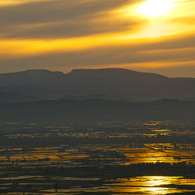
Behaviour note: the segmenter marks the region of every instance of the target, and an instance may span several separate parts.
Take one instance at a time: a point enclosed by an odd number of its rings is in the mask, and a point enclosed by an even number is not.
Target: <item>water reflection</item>
[[[113,184],[109,184],[106,186],[109,186],[111,191],[114,192],[126,194],[127,193],[143,193],[147,195],[164,195],[172,193],[195,192],[195,189],[192,188],[193,185],[195,185],[195,179],[185,179],[181,176],[141,176],[139,177],[132,178],[126,179],[120,179],[112,180]]]
[[[94,185],[90,184],[84,186],[80,185],[68,188],[66,186],[62,187],[62,186],[58,189],[47,188],[48,185],[45,189],[38,191],[42,193],[33,193],[33,195],[43,195],[50,194],[54,195],[69,194],[67,195],[77,194],[77,195],[86,193],[91,194],[96,193],[103,194],[107,193],[111,195],[121,194],[124,195],[130,194],[143,195],[165,195],[177,193],[194,192],[195,194],[195,179],[187,179],[182,176],[137,176],[139,177],[125,178],[121,178],[110,180],[105,181],[102,185]],[[24,193],[17,192],[13,193],[5,193],[1,195],[24,195]],[[78,178],[67,178],[72,181]],[[26,192],[25,195],[32,195],[32,193]],[[95,181],[99,178],[94,178]],[[78,177],[79,181],[82,180]],[[89,179],[88,177],[84,179]]]

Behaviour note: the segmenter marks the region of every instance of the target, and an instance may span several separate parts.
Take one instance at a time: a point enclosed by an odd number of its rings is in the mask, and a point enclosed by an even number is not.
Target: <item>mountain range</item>
[[[162,99],[195,100],[195,78],[171,78],[157,74],[138,72],[125,69],[114,68],[110,69],[76,69],[66,74],[61,72],[54,72],[46,70],[29,70],[21,72],[0,74],[0,102],[25,102],[41,100],[55,100],[59,99],[63,100],[72,99],[80,100],[91,99],[119,100],[132,101],[152,101]]]

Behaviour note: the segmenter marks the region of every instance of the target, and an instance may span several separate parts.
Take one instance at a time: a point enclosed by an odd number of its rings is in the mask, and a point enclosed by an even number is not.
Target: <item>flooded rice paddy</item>
[[[162,195],[178,193],[195,192],[195,179],[187,179],[182,176],[137,176],[139,177],[125,178],[117,178],[119,179],[105,181],[105,184],[100,185],[96,186],[91,184],[84,186],[79,185],[77,186],[71,187],[67,189],[62,187],[58,188],[52,188],[52,184],[53,180],[48,183],[48,178],[42,178],[42,182],[47,180],[47,183],[33,183],[33,179],[31,185],[42,187],[39,191],[41,192],[37,193],[30,192],[0,193],[3,195],[21,195],[25,194],[28,195],[32,195],[37,194],[35,195],[50,194],[54,195],[67,194],[80,194],[87,193],[92,194],[97,193],[101,194],[105,193],[110,194],[131,194],[144,195],[142,194],[149,195]],[[68,178],[64,180],[61,178],[57,178],[64,182],[64,186],[66,181],[84,181],[82,180],[89,181],[98,181],[98,178]],[[22,190],[24,184],[22,182],[20,187]],[[7,187],[11,184],[7,183]],[[28,180],[30,177],[25,178]],[[19,191],[19,186],[18,189]]]
[[[195,139],[194,135],[195,123],[179,124],[171,122],[156,122],[152,122],[120,125],[112,124],[99,124],[94,127],[79,128],[56,126],[39,127],[35,124],[26,124],[22,126],[20,123],[8,124],[1,124],[5,130],[1,135],[0,154],[0,195],[45,195],[50,194],[54,195],[65,194],[106,194],[115,195],[119,194],[154,195],[181,194],[195,194]]]

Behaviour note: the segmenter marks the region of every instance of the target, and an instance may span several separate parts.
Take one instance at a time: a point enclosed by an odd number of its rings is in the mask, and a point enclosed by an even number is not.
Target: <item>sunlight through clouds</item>
[[[98,64],[101,53],[111,53],[114,49],[118,52],[113,54],[114,58],[119,67],[130,65],[126,68],[134,68],[134,62],[129,58],[129,54],[135,56],[134,52],[130,48],[145,44],[152,45],[156,42],[156,46],[162,43],[172,39],[178,39],[178,47],[181,47],[183,52],[187,54],[191,42],[181,42],[195,33],[195,25],[194,21],[195,17],[195,2],[187,0],[114,0],[107,0],[103,1],[97,0],[80,0],[76,1],[60,0],[53,1],[49,0],[1,0],[0,5],[0,62],[3,62],[2,69],[6,69],[6,63],[10,63],[14,65],[14,58],[22,62],[24,56],[25,59],[42,55],[45,60],[51,55],[56,55],[64,53],[64,56],[69,55],[74,56],[74,54],[85,52],[83,59],[87,64]],[[154,67],[153,62],[155,61],[157,68],[161,63],[161,58],[159,55],[159,62],[155,55],[152,51],[150,53],[151,71]],[[105,56],[99,65],[101,67],[111,67],[114,60]],[[182,59],[182,64],[189,64],[189,61],[195,60],[194,55],[191,54]],[[173,54],[172,59],[164,57],[164,61],[168,60],[167,66],[170,66],[170,61],[174,64],[179,63]],[[142,56],[143,62],[141,63],[143,68],[148,67],[148,58],[146,54]],[[96,49],[96,57],[92,59],[89,54]],[[168,44],[161,49],[169,51]],[[79,58],[77,64],[82,64],[82,58]],[[53,58],[57,70],[60,70],[57,64]],[[60,64],[65,59],[59,58]],[[144,49],[139,47],[141,54]],[[72,60],[69,59],[70,65]],[[124,59],[120,59],[122,55]],[[121,65],[117,62],[121,61]]]
[[[137,8],[137,12],[142,15],[148,17],[153,18],[157,18],[166,15],[173,7],[177,7],[176,6],[175,0],[148,0],[140,4]]]

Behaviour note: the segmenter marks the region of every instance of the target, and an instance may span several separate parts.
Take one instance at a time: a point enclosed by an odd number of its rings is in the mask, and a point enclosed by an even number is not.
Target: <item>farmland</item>
[[[112,194],[119,193],[123,194],[148,192],[146,194],[190,193],[194,192],[195,177],[194,172],[195,165],[194,122],[181,123],[170,121],[153,121],[130,123],[124,123],[120,122],[101,122],[94,124],[70,125],[72,124],[44,124],[13,122],[15,123],[1,123],[0,170],[0,189],[2,193],[7,195],[40,194],[70,194],[103,193]],[[143,183],[136,184],[136,182],[141,176]],[[127,182],[131,181],[131,185]]]

